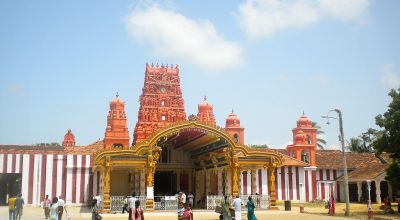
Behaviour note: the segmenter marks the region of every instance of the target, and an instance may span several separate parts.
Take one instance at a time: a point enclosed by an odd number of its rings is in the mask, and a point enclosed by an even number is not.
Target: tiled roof
[[[87,146],[72,146],[68,147],[56,146],[47,146],[25,145],[0,145],[0,153],[3,154],[74,154],[89,155],[93,155],[105,148],[103,141],[99,140],[92,143]]]
[[[375,153],[361,153],[349,152],[346,153],[348,169],[352,170],[357,168],[366,166],[370,166],[374,164],[391,163],[391,160],[386,153],[381,154],[380,156],[376,156]],[[343,159],[342,152],[338,150],[316,150],[316,166],[321,169],[343,169]]]
[[[374,179],[385,171],[389,165],[390,164],[370,164],[372,165],[357,168],[353,171],[349,172],[348,176],[349,180],[349,181],[368,180],[368,179],[372,180]],[[343,176],[338,179],[339,181],[343,181],[344,179],[344,177]]]

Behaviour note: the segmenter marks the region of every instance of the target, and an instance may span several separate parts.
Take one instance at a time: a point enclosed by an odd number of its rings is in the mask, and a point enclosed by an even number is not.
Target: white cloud
[[[395,69],[393,64],[387,63],[389,64],[386,64],[381,67],[380,76],[380,80],[382,85],[389,88],[399,88],[400,84],[400,74],[396,73],[394,69]]]
[[[357,19],[360,18],[369,5],[369,0],[293,0],[247,0],[238,7],[237,21],[240,27],[246,34],[250,38],[260,38],[270,36],[277,32],[290,28],[298,28],[313,24],[322,18],[328,16],[345,20]]]
[[[269,36],[278,31],[292,27],[300,27],[308,25],[318,20],[318,11],[307,1],[299,0],[293,1],[263,0],[247,0],[245,3],[239,6],[238,22],[240,26],[250,38],[257,38]]]
[[[242,58],[242,50],[236,43],[225,40],[215,29],[212,23],[208,21],[197,21],[184,16],[171,10],[161,8],[154,4],[143,8],[136,8],[128,17],[126,22],[129,33],[137,40],[150,43],[157,55],[168,58],[174,58],[183,60],[212,71],[231,68],[240,65]]]
[[[345,20],[357,19],[361,17],[368,7],[369,5],[369,0],[319,0],[319,5],[321,10],[329,15],[340,19]]]
[[[319,85],[323,87],[325,87],[329,85],[330,81],[330,80],[327,75],[323,74],[316,74],[315,73],[314,78]]]

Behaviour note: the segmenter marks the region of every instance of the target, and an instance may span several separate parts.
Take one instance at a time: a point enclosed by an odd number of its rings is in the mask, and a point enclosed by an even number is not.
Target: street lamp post
[[[368,196],[368,219],[373,219],[373,213],[371,203],[371,193],[370,195],[371,187],[371,180],[367,180]]]
[[[330,118],[335,119],[337,119],[339,122],[340,138],[342,150],[343,160],[344,175],[345,183],[345,197],[346,203],[345,216],[349,216],[350,212],[349,196],[348,179],[347,162],[345,150],[344,141],[343,125],[342,120],[342,114],[340,109],[335,109],[329,111],[326,116],[322,116],[322,118],[327,118],[328,120],[327,124],[328,123],[329,125],[329,120]],[[337,118],[329,116],[330,111],[331,112],[334,111],[338,113],[339,117],[340,118]]]

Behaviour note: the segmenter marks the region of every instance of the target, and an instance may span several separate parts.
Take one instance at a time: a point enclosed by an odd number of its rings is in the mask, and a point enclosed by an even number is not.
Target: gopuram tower
[[[145,77],[144,84],[140,98],[140,106],[138,114],[138,121],[135,127],[133,144],[136,144],[145,140],[155,131],[168,125],[175,122],[184,121],[186,118],[184,107],[184,102],[181,91],[179,75],[179,68],[177,64],[176,66],[160,65],[146,64]]]

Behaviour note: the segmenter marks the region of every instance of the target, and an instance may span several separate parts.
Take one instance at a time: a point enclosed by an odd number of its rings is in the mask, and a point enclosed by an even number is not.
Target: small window
[[[166,121],[166,115],[162,115],[162,121]]]
[[[165,106],[165,101],[161,101],[161,106]]]
[[[307,135],[308,140],[308,144],[312,144],[312,140],[310,136],[311,135]]]
[[[239,143],[240,138],[238,134],[234,134],[234,139],[235,143]]]

